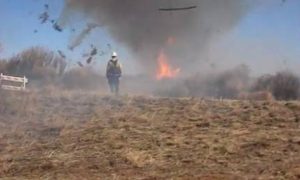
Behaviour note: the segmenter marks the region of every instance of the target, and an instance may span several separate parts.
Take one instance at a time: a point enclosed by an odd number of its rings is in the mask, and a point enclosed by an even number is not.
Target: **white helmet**
[[[112,57],[117,57],[118,56],[116,52],[113,52],[112,55]]]

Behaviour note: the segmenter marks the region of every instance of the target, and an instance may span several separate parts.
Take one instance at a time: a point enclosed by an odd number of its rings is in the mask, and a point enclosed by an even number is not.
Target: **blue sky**
[[[283,5],[280,0],[266,0],[271,2],[270,4],[258,7],[252,11],[241,21],[239,25],[225,36],[220,44],[215,47],[224,52],[223,56],[237,60],[241,58],[233,53],[237,50],[244,53],[245,57],[243,62],[249,64],[251,68],[259,71],[274,71],[287,66],[293,69],[300,68],[300,0],[287,0]],[[0,53],[0,57],[5,58],[9,57],[23,50],[32,46],[44,46],[54,51],[61,50],[65,52],[74,62],[82,60],[81,54],[89,51],[89,47],[91,43],[104,50],[107,50],[107,43],[111,44],[119,53],[125,59],[123,63],[129,64],[129,72],[138,66],[124,47],[113,40],[105,30],[99,28],[91,33],[81,46],[73,52],[66,50],[70,39],[84,27],[82,21],[70,25],[76,29],[76,33],[72,32],[70,28],[61,33],[52,29],[50,23],[40,24],[38,17],[44,10],[44,4],[48,3],[50,7],[49,11],[50,19],[57,19],[63,7],[64,0],[0,0],[0,42],[4,49]],[[103,67],[110,55],[96,57],[98,64]],[[271,63],[277,64],[270,68],[266,67]],[[36,28],[38,33],[33,33]],[[262,61],[262,57],[267,59]],[[284,61],[288,63],[281,63]]]
[[[92,44],[104,51],[109,51],[107,44],[109,44],[123,56],[127,58],[129,62],[133,66],[138,66],[133,61],[131,57],[127,52],[125,48],[116,43],[104,29],[97,28],[88,36],[80,46],[73,51],[68,50],[68,45],[71,39],[77,35],[85,28],[86,22],[81,21],[72,23],[71,25],[62,32],[55,31],[52,27],[51,21],[41,25],[39,17],[45,10],[44,4],[49,4],[49,10],[50,20],[58,18],[63,8],[64,4],[64,0],[0,0],[0,22],[2,22],[0,29],[0,42],[4,48],[0,54],[0,58],[8,58],[22,51],[23,50],[33,46],[42,46],[54,51],[61,50],[72,60],[71,66],[77,66],[76,61],[82,61],[83,63],[86,58],[82,57],[82,54],[89,53],[91,49],[90,46]],[[107,60],[110,58],[110,53],[103,56],[98,56],[96,61],[103,71]],[[77,31],[72,31],[73,27]],[[39,32],[34,33],[35,29]]]
[[[300,0],[288,0],[283,4],[278,0],[266,0],[266,3],[262,6],[258,7],[249,13],[236,28],[225,36],[217,49],[221,51],[221,56],[227,58],[236,60],[232,62],[233,64],[227,63],[228,66],[232,66],[234,63],[241,62],[249,65],[252,71],[259,74],[266,73],[288,69],[300,74],[299,67],[300,69]]]

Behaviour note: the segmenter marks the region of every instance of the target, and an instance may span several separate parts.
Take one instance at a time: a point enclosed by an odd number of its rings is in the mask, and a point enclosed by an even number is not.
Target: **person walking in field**
[[[116,52],[113,52],[112,55],[111,59],[108,62],[106,70],[106,75],[110,89],[111,93],[115,93],[113,94],[118,95],[119,91],[119,80],[122,75],[122,69],[121,65],[118,60],[118,56]]]

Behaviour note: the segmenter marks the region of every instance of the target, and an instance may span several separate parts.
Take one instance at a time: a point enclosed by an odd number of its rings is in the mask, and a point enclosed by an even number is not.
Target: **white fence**
[[[26,84],[28,83],[28,79],[24,76],[25,77],[18,77],[3,75],[1,72],[0,77],[0,88],[5,90],[18,91],[22,91],[26,90]],[[10,83],[8,82],[13,82],[15,84],[19,84],[17,85],[7,85],[4,83]]]

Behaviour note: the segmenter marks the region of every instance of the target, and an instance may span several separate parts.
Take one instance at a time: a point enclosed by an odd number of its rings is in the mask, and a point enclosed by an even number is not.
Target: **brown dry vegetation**
[[[291,100],[298,99],[300,94],[300,81],[299,77],[294,74],[294,73],[286,71],[282,71],[284,72],[279,72],[274,75],[267,75],[259,77],[254,84],[252,88],[253,91],[270,91],[277,100]]]
[[[155,81],[147,75],[137,75],[131,76],[125,75],[121,81],[121,89],[125,92],[143,94],[152,94],[165,97],[208,97],[232,99],[238,99],[240,94],[246,92],[251,93],[255,93],[263,91],[268,91],[278,100],[295,100],[300,98],[300,81],[299,77],[291,72],[285,71],[279,72],[274,75],[266,75],[256,78],[250,77],[250,71],[247,65],[240,65],[231,69],[207,74],[197,74],[181,79],[167,79],[159,81]],[[15,56],[8,59],[0,60],[0,73],[15,76],[26,76],[29,80],[28,86],[32,89],[48,88],[69,90],[104,91],[107,87],[106,78],[90,66],[82,67],[68,67],[68,59],[61,55],[62,51],[54,52],[42,47],[33,47],[23,51]]]
[[[53,52],[41,47],[33,47],[28,49],[27,49],[15,56],[7,60],[1,60],[0,67],[0,71],[5,74],[17,76],[25,76],[36,83],[41,84],[46,84],[53,81],[64,73],[67,65],[66,60],[61,57],[57,55]]]
[[[267,91],[257,91],[259,92],[246,93],[248,92],[243,92],[238,95],[238,99],[241,100],[248,100],[265,101],[273,101],[275,100],[271,92]]]
[[[76,92],[10,94],[2,92],[0,98],[0,177],[7,179],[259,179],[300,179],[300,104],[295,102],[233,101],[218,101],[192,98],[172,99],[168,98],[130,97],[126,96],[117,98],[97,94]]]

